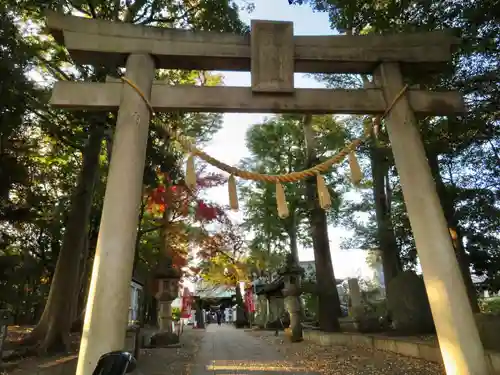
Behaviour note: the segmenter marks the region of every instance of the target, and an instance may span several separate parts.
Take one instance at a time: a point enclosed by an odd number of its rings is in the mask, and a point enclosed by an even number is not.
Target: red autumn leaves
[[[216,221],[221,222],[225,221],[225,212],[221,207],[207,202],[200,198],[202,190],[218,186],[226,182],[223,176],[211,174],[198,178],[197,186],[193,189],[188,188],[183,182],[174,184],[167,174],[158,174],[159,182],[157,186],[149,191],[147,198],[147,206],[149,213],[159,218],[161,215],[164,225],[164,251],[170,256],[174,267],[183,269],[192,274],[197,274],[200,270],[195,267],[187,267],[188,261],[189,244],[195,242],[200,250],[198,255],[203,258],[212,251],[204,248],[209,242],[210,235],[203,229],[204,225]]]
[[[197,197],[202,189],[215,187],[224,183],[223,177],[219,175],[211,174],[198,179],[197,185],[195,189],[190,189],[183,184],[173,185],[167,174],[165,174],[156,188],[152,189],[148,197],[148,208],[150,212],[164,213],[168,209],[177,217],[188,217],[191,213],[196,221],[205,222],[209,222],[215,220],[224,214],[222,209],[217,206],[209,204]]]

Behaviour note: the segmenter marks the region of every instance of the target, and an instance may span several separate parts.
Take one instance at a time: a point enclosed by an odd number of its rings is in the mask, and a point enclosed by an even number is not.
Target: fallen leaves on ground
[[[33,326],[28,326],[10,325],[8,327],[6,341],[9,342],[17,342],[19,341],[27,335],[33,330]]]
[[[440,375],[446,373],[441,365],[377,350],[365,348],[359,348],[340,346],[323,346],[305,341],[298,343],[291,343],[282,335],[275,337],[274,332],[263,331],[248,333],[271,344],[291,362],[301,367],[306,367],[312,371],[327,375],[404,375],[408,374],[415,375]]]
[[[143,375],[163,375],[167,374],[184,375],[189,375],[189,364],[191,364],[198,351],[200,342],[204,334],[204,330],[200,330],[186,329],[180,339],[181,347],[177,348],[165,348],[143,349],[140,354],[138,364],[138,374]]]

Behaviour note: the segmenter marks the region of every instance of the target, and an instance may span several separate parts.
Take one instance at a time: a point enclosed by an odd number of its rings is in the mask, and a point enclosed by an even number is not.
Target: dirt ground
[[[179,348],[170,348],[142,349],[140,355],[136,372],[139,375],[190,375],[189,365],[193,363],[194,359],[198,353],[200,346],[200,342],[205,334],[205,330],[194,329],[189,326],[185,328],[180,340],[181,344]]]
[[[266,353],[274,352],[286,362],[308,369],[308,373],[331,375],[402,375],[406,374],[419,375],[440,375],[445,373],[443,367],[437,364],[376,350],[338,346],[321,346],[310,342],[290,343],[284,335],[275,336],[273,331],[243,331],[228,327],[224,329],[210,327],[206,331],[186,327],[181,338],[181,345],[176,348],[141,349],[137,370],[133,373],[140,375],[190,375],[205,374],[205,362],[212,359],[206,349],[213,350],[211,340],[223,348],[217,351],[220,360],[237,359],[242,360],[247,357],[255,361],[261,354],[251,353],[251,348],[258,348]],[[62,371],[57,370],[57,375],[73,375],[76,356],[75,352],[65,356],[46,358],[31,357],[11,362],[4,373],[19,375],[45,374],[52,375],[55,369],[65,367]],[[8,340],[16,341],[29,332],[30,327],[13,327]],[[207,353],[203,354],[200,350],[202,343]],[[197,362],[203,362],[203,366],[192,367]],[[239,344],[241,350],[235,354]],[[237,354],[242,358],[231,358]],[[258,341],[263,342],[259,347]],[[70,362],[74,364],[62,365]]]
[[[181,344],[179,348],[157,349],[141,349],[137,369],[133,374],[144,375],[161,375],[165,374],[180,375],[189,375],[188,366],[192,362],[198,351],[200,342],[204,334],[204,330],[197,330],[190,327],[186,327],[181,337]],[[1,373],[3,374],[22,375],[44,374],[51,375],[55,374],[60,375],[74,375],[77,353],[71,353],[66,355],[54,357],[34,357],[24,358],[6,363]],[[17,335],[19,340],[29,329],[13,329],[11,339]]]
[[[444,367],[438,364],[402,356],[377,350],[339,346],[321,346],[310,342],[290,343],[283,333],[276,337],[272,331],[252,331],[247,333],[275,346],[289,360],[300,363],[306,367],[311,368],[325,375],[371,375],[375,374],[384,375],[440,375],[445,374]]]

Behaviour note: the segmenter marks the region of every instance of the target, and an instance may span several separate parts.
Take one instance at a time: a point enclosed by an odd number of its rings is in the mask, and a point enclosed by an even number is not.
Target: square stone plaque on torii
[[[250,35],[166,29],[88,19],[48,13],[47,26],[57,41],[65,46],[76,63],[113,68],[126,67],[126,78],[140,89],[155,111],[308,113],[313,114],[340,113],[382,115],[400,93],[405,92],[384,117],[421,265],[447,374],[486,374],[488,369],[451,240],[414,115],[453,115],[465,113],[463,101],[459,92],[405,89],[404,75],[408,72],[424,75],[441,71],[451,60],[451,47],[459,42],[446,31],[391,35],[344,36],[294,36],[292,22],[253,21]],[[114,78],[102,83],[76,82],[56,82],[50,104],[59,108],[100,111],[119,110],[109,171],[77,371],[77,375],[91,375],[100,354],[124,347],[128,289],[132,268],[150,115],[147,105],[134,88]],[[252,87],[202,87],[191,85],[173,86],[161,81],[153,81],[156,69],[252,71]],[[355,90],[337,89],[298,89],[294,87],[294,72],[374,74],[374,87]]]

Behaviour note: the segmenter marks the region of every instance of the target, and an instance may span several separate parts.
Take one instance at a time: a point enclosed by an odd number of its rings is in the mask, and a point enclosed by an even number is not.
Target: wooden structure
[[[293,36],[293,24],[286,22],[252,21],[252,34],[243,36],[220,33],[163,29],[79,18],[50,13],[46,23],[57,41],[65,45],[76,63],[126,68],[126,78],[137,86],[151,102],[155,111],[184,110],[188,111],[383,114],[403,88],[405,72],[424,74],[440,71],[451,59],[451,47],[458,41],[445,32],[380,36]],[[90,375],[101,353],[122,348],[128,300],[128,288],[132,267],[150,113],[144,101],[131,86],[113,81],[105,83],[59,82],[54,87],[51,104],[59,108],[105,111],[119,109],[99,236],[86,314],[77,375]],[[459,93],[409,90],[395,104],[386,118],[386,125],[400,179],[439,339],[441,351],[448,374],[487,374],[487,368],[482,347],[456,259],[447,226],[427,161],[414,114],[454,115],[465,111]],[[252,87],[218,87],[170,86],[160,82],[153,82],[155,70],[161,68],[252,71]],[[374,73],[375,87],[361,90],[328,90],[294,89],[293,72],[326,73]]]

